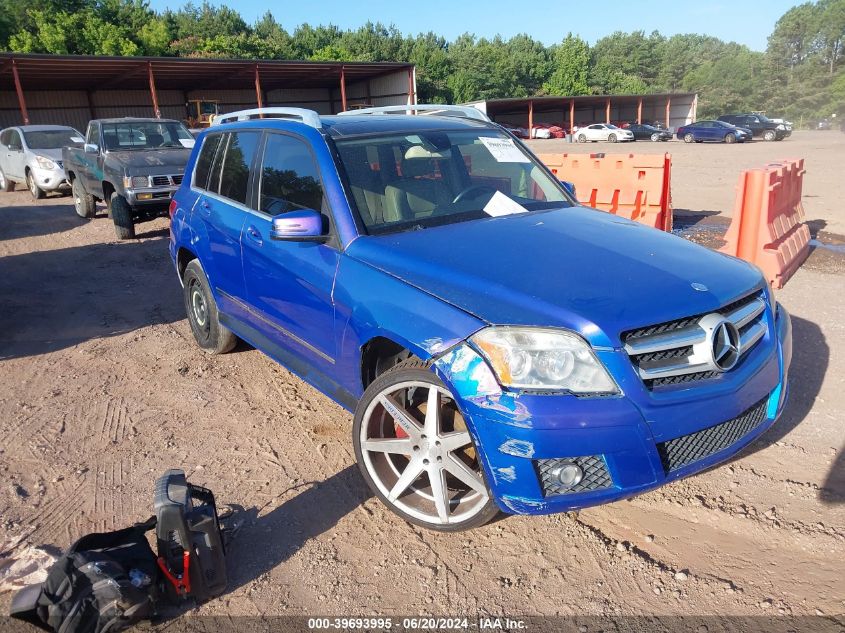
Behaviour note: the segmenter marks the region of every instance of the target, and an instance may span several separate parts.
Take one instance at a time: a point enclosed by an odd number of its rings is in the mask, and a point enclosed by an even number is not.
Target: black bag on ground
[[[46,630],[64,633],[114,633],[152,616],[159,578],[156,558],[144,534],[155,526],[157,520],[153,517],[146,522],[114,532],[89,534],[77,540],[49,570],[47,579],[41,584],[24,588],[14,596],[11,608],[11,615]]]

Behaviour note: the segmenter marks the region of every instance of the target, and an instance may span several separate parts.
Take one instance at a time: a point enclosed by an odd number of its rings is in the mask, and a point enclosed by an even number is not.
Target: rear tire
[[[440,532],[457,532],[483,526],[499,513],[484,477],[480,457],[462,416],[444,383],[420,360],[412,357],[377,377],[367,388],[356,409],[353,427],[353,441],[357,463],[366,482],[375,495],[392,511],[410,523]],[[431,402],[437,402],[437,415],[430,419],[427,413]],[[383,403],[386,397],[399,410],[394,415]],[[407,416],[405,425],[395,416]]]
[[[763,139],[770,142],[776,140],[777,135],[775,131],[773,130],[766,130],[763,135]]]
[[[7,178],[1,168],[0,170],[0,189],[4,192],[13,192],[15,187],[15,183]]]
[[[38,186],[33,177],[31,171],[27,170],[26,175],[26,183],[29,190],[34,200],[43,199],[47,194]]]
[[[193,335],[199,347],[208,354],[215,355],[225,353],[234,348],[237,342],[237,337],[227,328],[219,323],[219,312],[214,299],[206,276],[198,260],[194,259],[186,267],[183,277],[183,295],[186,311]]]
[[[691,143],[695,141],[695,137],[692,133],[688,133],[684,135],[683,139],[685,143]]]
[[[74,201],[75,210],[78,216],[82,218],[89,219],[94,217],[96,211],[96,207],[94,197],[86,192],[80,180],[78,178],[73,181],[72,188],[72,194]]]
[[[586,143],[587,140],[585,135],[581,134],[577,137],[578,142],[581,143]]]
[[[735,143],[737,139],[735,135],[731,133],[727,134],[724,139],[725,143],[730,144]]]
[[[111,195],[110,204],[111,216],[113,221],[117,238],[123,240],[131,239],[135,238],[135,228],[132,216],[131,208],[124,197],[115,192]]]

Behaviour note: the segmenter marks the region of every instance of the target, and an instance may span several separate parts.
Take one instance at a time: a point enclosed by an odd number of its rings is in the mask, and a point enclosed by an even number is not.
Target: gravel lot
[[[140,226],[137,241],[118,243],[103,211],[92,222],[76,218],[68,198],[52,197],[33,205],[25,193],[0,194],[0,501],[0,553],[14,543],[64,547],[85,532],[118,528],[151,514],[153,480],[168,467],[183,466],[194,482],[212,488],[221,502],[243,506],[242,525],[230,550],[231,580],[229,593],[200,608],[196,613],[261,616],[280,614],[598,615],[614,619],[634,615],[709,615],[726,624],[731,616],[819,616],[811,628],[830,625],[845,612],[845,454],[842,425],[845,402],[845,305],[842,250],[845,134],[805,132],[783,142],[725,146],[638,143],[630,146],[569,145],[556,141],[531,142],[538,151],[672,151],[674,158],[673,196],[680,224],[689,228],[701,223],[724,228],[739,171],[781,157],[806,157],[805,205],[815,233],[823,243],[778,297],[793,315],[795,343],[790,405],[778,425],[729,464],[630,500],[573,514],[542,517],[508,517],[473,532],[448,537],[417,529],[399,520],[370,495],[356,469],[350,438],[351,416],[259,352],[243,345],[227,356],[208,358],[194,345],[167,252],[167,222],[163,219]],[[0,596],[0,610],[8,608],[9,594]]]

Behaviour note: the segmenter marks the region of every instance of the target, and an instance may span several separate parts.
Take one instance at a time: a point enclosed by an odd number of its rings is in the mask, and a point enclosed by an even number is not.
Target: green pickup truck
[[[93,218],[97,199],[106,202],[118,239],[130,239],[135,237],[135,224],[161,216],[167,211],[171,196],[181,183],[194,138],[181,122],[162,119],[121,118],[93,120],[88,124],[84,147],[64,147],[63,162],[66,176],[71,185],[76,213],[83,218]]]

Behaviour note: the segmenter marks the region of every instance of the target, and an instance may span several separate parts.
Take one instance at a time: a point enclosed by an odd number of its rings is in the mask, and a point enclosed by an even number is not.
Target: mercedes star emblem
[[[733,368],[739,360],[740,335],[736,327],[730,321],[722,321],[713,329],[712,333],[711,346],[714,364],[720,371],[727,371]]]

